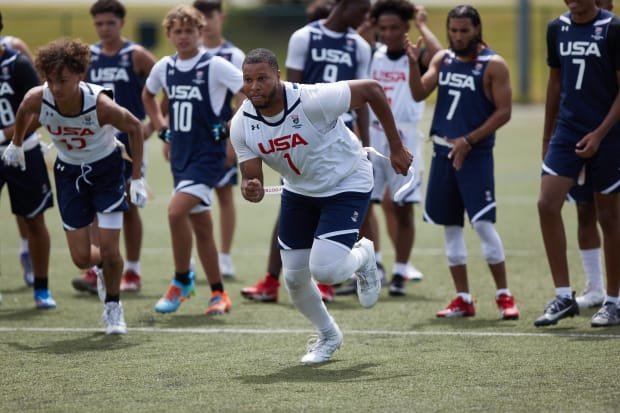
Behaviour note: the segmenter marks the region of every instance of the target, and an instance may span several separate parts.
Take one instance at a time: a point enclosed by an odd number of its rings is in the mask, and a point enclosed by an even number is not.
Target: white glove
[[[19,167],[23,171],[27,170],[26,169],[25,157],[23,147],[14,145],[11,141],[4,151],[2,155],[2,160],[6,165],[10,166]]]
[[[138,179],[132,179],[130,183],[130,199],[133,204],[142,209],[145,206],[147,198],[147,192],[143,178]]]

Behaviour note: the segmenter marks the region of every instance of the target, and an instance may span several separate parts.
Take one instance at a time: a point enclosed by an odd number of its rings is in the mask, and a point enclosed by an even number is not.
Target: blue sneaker
[[[27,286],[32,287],[34,284],[34,276],[31,259],[30,255],[28,251],[25,251],[20,254],[20,262],[22,266],[23,270],[23,279]]]
[[[56,308],[56,302],[52,297],[49,289],[35,289],[34,292],[35,305],[37,309],[52,309]]]
[[[184,300],[191,298],[189,297],[195,293],[195,281],[194,283],[195,274],[191,271],[189,275],[190,280],[190,284],[184,285],[176,280],[173,280],[171,284],[163,296],[159,300],[154,307],[156,312],[163,313],[175,312]]]

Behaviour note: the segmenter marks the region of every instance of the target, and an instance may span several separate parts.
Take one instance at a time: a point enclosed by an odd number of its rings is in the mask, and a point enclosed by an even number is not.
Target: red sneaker
[[[126,270],[123,275],[121,280],[120,289],[121,292],[138,292],[141,288],[141,276],[132,270]]]
[[[511,319],[515,320],[519,318],[519,311],[516,305],[515,306],[515,301],[514,296],[506,294],[500,294],[496,301],[498,307],[503,320]]]
[[[280,286],[280,282],[267,273],[266,277],[253,286],[246,287],[241,290],[241,294],[244,298],[257,301],[266,302],[278,302],[278,290]]]
[[[96,267],[91,267],[85,272],[84,276],[80,278],[76,278],[72,279],[72,285],[76,290],[81,291],[89,292],[92,294],[97,294],[97,276]]]
[[[329,303],[333,302],[335,294],[335,291],[333,286],[332,285],[328,285],[317,283],[317,285],[320,291],[322,300],[325,303]]]
[[[476,315],[475,314],[474,302],[468,303],[465,302],[462,297],[458,296],[453,300],[452,300],[446,308],[436,313],[436,317],[444,317],[448,318],[453,317],[467,317]]]

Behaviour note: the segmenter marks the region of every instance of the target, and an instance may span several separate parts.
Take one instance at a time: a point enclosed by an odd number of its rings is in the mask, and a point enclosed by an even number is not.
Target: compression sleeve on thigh
[[[123,223],[123,212],[119,212],[103,213],[98,212],[97,215],[98,223],[98,227],[104,229],[122,229]]]

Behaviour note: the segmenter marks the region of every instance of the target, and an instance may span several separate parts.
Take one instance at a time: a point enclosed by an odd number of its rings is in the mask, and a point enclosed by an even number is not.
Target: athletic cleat
[[[208,308],[205,311],[205,315],[209,316],[216,315],[220,315],[229,312],[232,304],[230,299],[226,291],[222,292],[218,291],[214,291],[211,295]]]
[[[241,294],[244,298],[262,302],[278,302],[278,290],[280,286],[280,282],[269,274],[268,274],[254,286],[246,287],[241,290]]]
[[[219,266],[222,277],[226,278],[231,279],[235,278],[235,270],[230,255],[219,254]]]
[[[406,280],[415,281],[419,281],[423,280],[423,274],[415,267],[411,264],[408,263],[406,269],[405,278]]]
[[[568,317],[574,317],[575,315],[579,315],[579,307],[575,299],[575,292],[573,292],[571,297],[563,297],[557,296],[546,305],[543,315],[534,321],[534,325],[538,327],[542,326],[555,325],[561,319]]]
[[[168,289],[155,305],[155,311],[161,313],[168,313],[176,311],[184,300],[191,298],[189,297],[195,293],[195,281],[194,283],[195,274],[191,272],[189,274],[191,284],[185,285],[174,279]]]
[[[588,285],[581,293],[580,295],[576,297],[576,301],[580,309],[590,308],[595,307],[601,306],[603,303],[606,295],[604,290],[599,290],[593,289]]]
[[[138,292],[141,288],[141,276],[133,270],[126,270],[123,275],[121,279],[120,290],[122,292]]]
[[[363,237],[355,245],[356,248],[363,248],[368,255],[367,261],[359,268],[356,274],[357,276],[357,293],[360,304],[366,308],[372,307],[378,300],[381,289],[381,284],[377,268],[373,241]]]
[[[388,283],[384,267],[382,263],[380,262],[376,262],[377,268],[378,276],[380,280],[381,284],[382,287],[386,286]]]
[[[331,334],[324,336],[319,335],[315,341],[309,343],[306,354],[302,357],[301,362],[307,365],[322,363],[329,361],[334,352],[341,346],[343,339],[343,335],[338,326],[334,322],[334,330]]]
[[[37,309],[53,309],[57,306],[55,301],[52,297],[49,289],[34,289],[34,295],[35,305]]]
[[[319,283],[317,283],[317,286],[321,294],[322,301],[325,303],[330,303],[334,301],[335,291],[333,286]]]
[[[454,318],[452,317],[470,317],[475,315],[475,307],[473,302],[469,303],[465,302],[461,296],[457,296],[455,299],[450,302],[446,308],[436,313],[436,317]]]
[[[389,286],[388,292],[390,296],[405,296],[406,294],[405,283],[405,279],[402,275],[398,274],[393,274],[391,282]]]
[[[519,311],[515,303],[514,296],[506,294],[501,294],[496,298],[496,302],[501,314],[502,319],[507,320],[515,320],[519,318]]]
[[[76,290],[80,291],[89,292],[92,294],[97,294],[97,271],[98,267],[94,266],[87,270],[82,278],[74,278],[72,281],[72,285]]]
[[[28,251],[20,252],[20,262],[22,266],[23,270],[23,278],[26,285],[30,287],[34,286],[34,275],[32,265],[32,261],[30,255]]]
[[[108,335],[123,335],[127,333],[127,329],[124,317],[122,305],[120,302],[108,302],[104,304],[104,310],[102,314],[101,319],[102,323],[106,324],[106,328],[105,333]]]
[[[620,324],[620,316],[617,305],[611,302],[607,302],[594,314],[591,320],[591,327],[601,327],[614,326]]]

